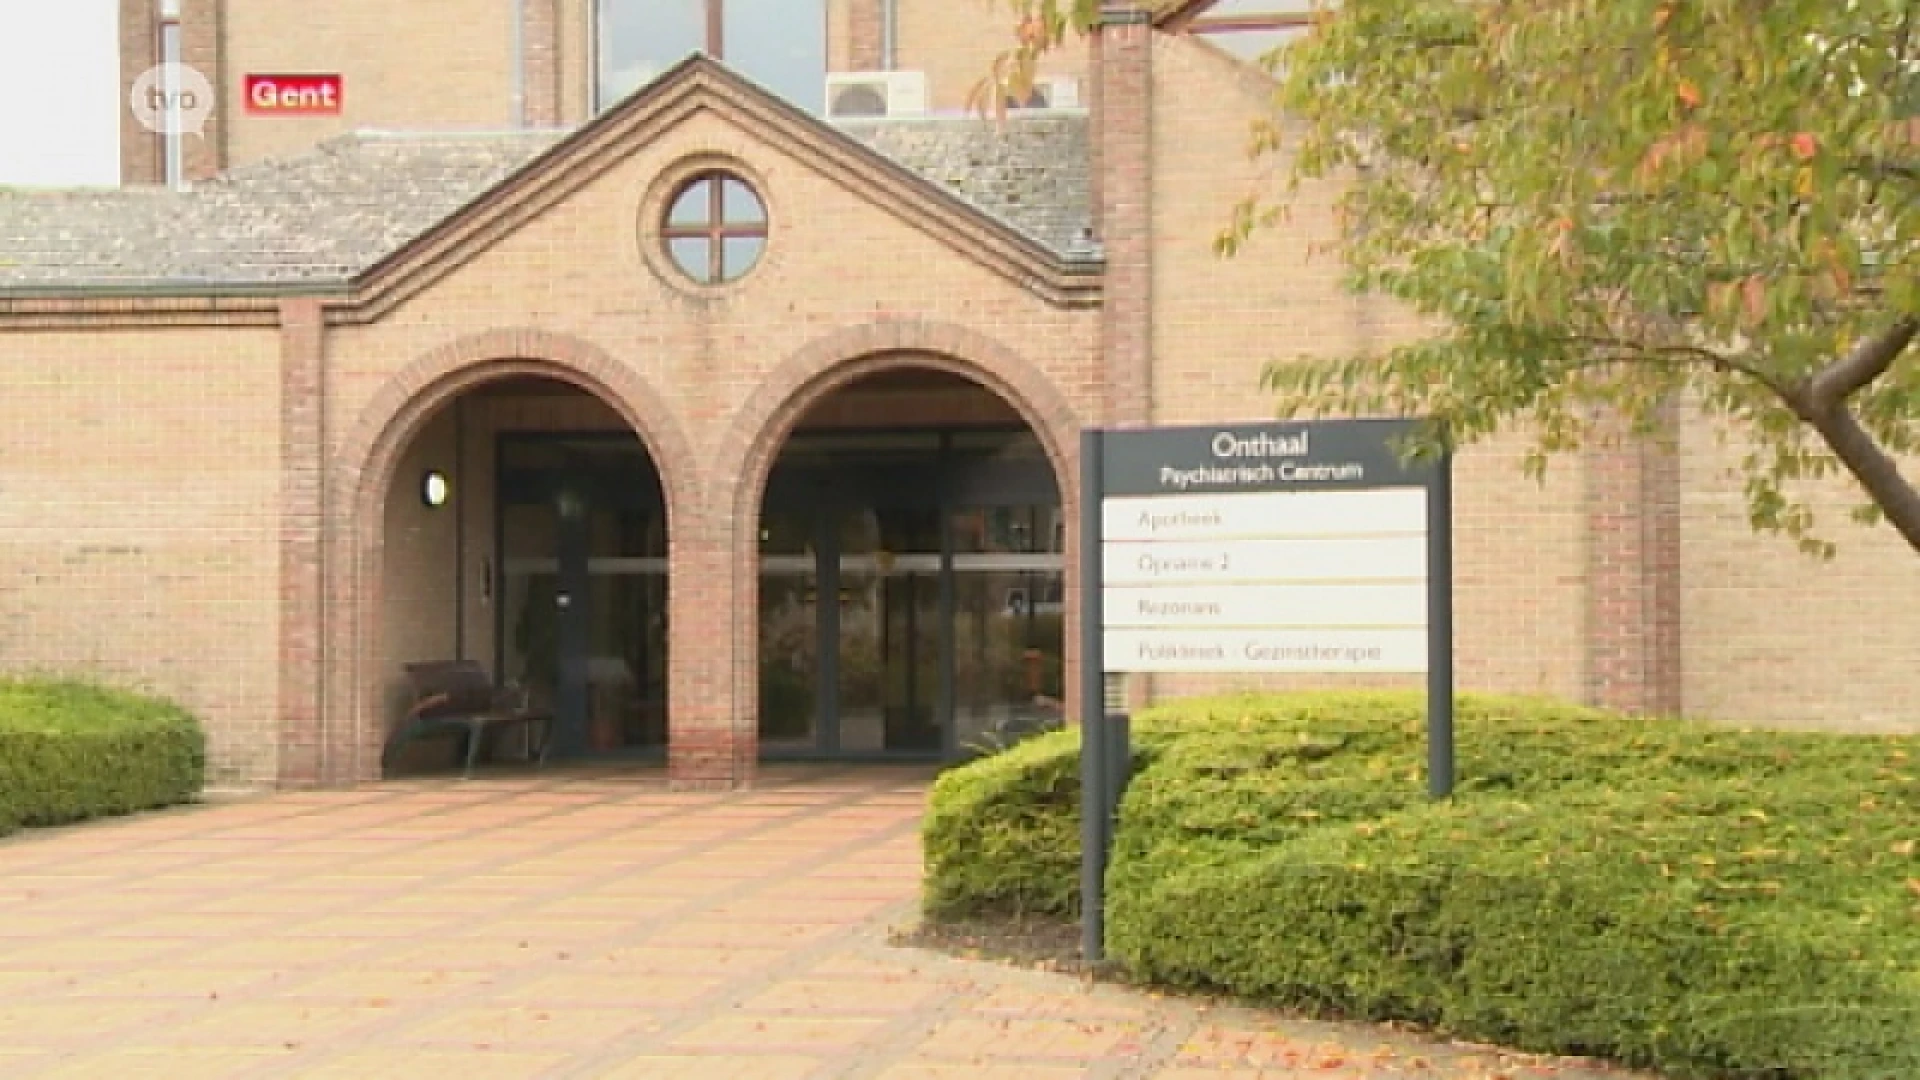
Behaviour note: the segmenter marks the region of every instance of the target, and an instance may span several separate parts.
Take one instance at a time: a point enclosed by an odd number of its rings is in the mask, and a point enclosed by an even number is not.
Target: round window
[[[661,231],[666,253],[678,269],[701,285],[719,285],[737,280],[754,267],[764,253],[768,234],[768,219],[764,203],[750,185],[735,174],[719,171],[697,173],[681,185],[670,200]]]

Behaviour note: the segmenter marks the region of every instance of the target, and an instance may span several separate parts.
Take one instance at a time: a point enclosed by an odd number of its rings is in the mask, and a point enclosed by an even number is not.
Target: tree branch
[[[1830,412],[1841,406],[1846,399],[1884,374],[1920,332],[1920,320],[1908,315],[1884,330],[1861,341],[1842,358],[1808,378],[1787,397],[1804,419],[1815,423],[1815,417],[1807,414]],[[1793,397],[1804,395],[1805,410]]]
[[[1920,552],[1920,492],[1902,476],[1896,463],[1875,441],[1849,409],[1842,404],[1809,420],[1844,466],[1866,490],[1887,519],[1916,552]]]
[[[1703,346],[1683,345],[1654,346],[1613,336],[1574,334],[1561,339],[1568,343],[1622,350],[1632,355],[1610,357],[1600,363],[1637,360],[1702,364],[1722,374],[1745,376],[1784,396],[1785,389],[1773,376],[1748,364]]]
[[[1884,374],[1920,331],[1920,319],[1908,316],[1860,342],[1843,357],[1808,378],[1785,389],[1780,395],[1799,417],[1815,429],[1905,540],[1920,553],[1920,491],[1905,479],[1893,458],[1881,447],[1848,407],[1848,398]]]

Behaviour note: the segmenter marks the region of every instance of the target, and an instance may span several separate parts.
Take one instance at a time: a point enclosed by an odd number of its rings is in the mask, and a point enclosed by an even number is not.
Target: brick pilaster
[[[1584,452],[1588,549],[1587,697],[1593,704],[1639,714],[1672,714],[1681,710],[1679,470],[1676,447],[1677,415],[1671,408],[1662,414],[1658,432],[1640,438],[1614,429],[1607,443],[1596,443]]]
[[[139,122],[130,104],[133,84],[140,75],[158,62],[159,35],[156,0],[119,0],[121,175],[123,183],[130,185],[156,184],[164,181],[161,136],[149,130]]]
[[[279,779],[280,787],[308,787],[321,783],[323,636],[321,624],[323,497],[324,312],[318,299],[300,298],[281,302],[279,643],[278,647]]]
[[[236,106],[237,87],[229,85],[221,54],[225,0],[182,0],[182,63],[204,74],[215,92],[215,104],[198,137],[188,134],[183,137],[184,175],[190,181],[208,180],[216,176],[227,166],[226,137],[228,112]]]
[[[559,127],[561,120],[561,76],[559,0],[529,0],[523,5],[522,40],[523,100],[520,121],[524,126],[539,128]]]
[[[677,789],[718,790],[751,787],[757,756],[757,661],[746,648],[757,613],[742,610],[747,575],[758,573],[756,544],[734,551],[733,531],[715,515],[703,514],[699,520],[673,522],[669,554],[669,623],[673,628],[673,644],[669,650],[669,716],[668,755],[670,784]],[[751,534],[757,530],[757,517],[734,526]]]
[[[848,38],[847,47],[848,69],[858,71],[873,71],[882,67],[884,47],[884,6],[887,0],[850,0],[848,12]]]
[[[1150,423],[1152,408],[1152,176],[1151,171],[1153,30],[1150,12],[1133,3],[1109,1],[1102,9],[1094,45],[1096,232],[1104,247],[1107,266],[1101,324],[1100,346],[1107,389],[1104,420],[1112,425],[1135,426]]]

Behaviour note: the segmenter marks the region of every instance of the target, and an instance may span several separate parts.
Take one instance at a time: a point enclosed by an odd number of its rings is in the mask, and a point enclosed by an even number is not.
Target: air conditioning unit
[[[921,71],[889,71],[832,73],[826,77],[825,95],[826,117],[830,119],[913,116],[924,115],[928,110],[928,87],[926,74]]]
[[[1017,109],[1040,110],[1063,109],[1076,109],[1081,107],[1081,83],[1079,77],[1068,75],[1042,75],[1035,78],[1030,92],[1025,101],[1009,101],[1010,107]]]

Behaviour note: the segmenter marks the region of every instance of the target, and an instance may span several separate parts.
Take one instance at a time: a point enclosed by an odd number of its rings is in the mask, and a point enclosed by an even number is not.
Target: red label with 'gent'
[[[258,114],[293,114],[297,115],[338,114],[343,107],[343,80],[340,75],[245,75],[243,91],[248,112]]]

